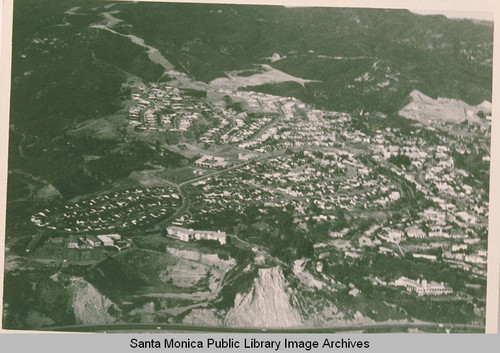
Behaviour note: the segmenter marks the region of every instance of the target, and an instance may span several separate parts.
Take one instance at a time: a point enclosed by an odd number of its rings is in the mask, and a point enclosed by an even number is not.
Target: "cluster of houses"
[[[351,153],[343,151],[334,151],[317,155],[305,150],[304,155],[282,155],[258,161],[196,183],[196,189],[192,195],[192,216],[198,220],[222,209],[244,210],[249,205],[259,200],[266,207],[285,207],[288,203],[294,207],[296,216],[306,221],[311,217],[318,221],[332,221],[338,208],[349,210],[358,207],[366,208],[375,207],[381,204],[387,205],[397,200],[400,196],[399,192],[387,177],[374,175]],[[316,210],[311,214],[312,204]]]
[[[428,146],[419,138],[411,138],[397,139],[393,133],[392,144],[370,146],[375,154],[373,158],[386,159],[392,155],[405,155],[411,159],[411,168],[407,170],[391,166],[390,170],[415,186],[417,190],[423,193],[428,200],[433,202],[438,206],[438,210],[427,211],[440,219],[429,219],[438,225],[444,225],[445,216],[457,226],[462,228],[477,224],[480,216],[487,217],[487,208],[478,193],[484,193],[484,190],[475,190],[463,180],[470,177],[468,172],[455,166],[454,160],[451,156],[451,148],[443,145]],[[455,152],[463,154],[469,152],[459,144],[454,146]],[[460,205],[450,202],[450,198],[468,200]],[[428,220],[431,215],[427,214],[421,215]],[[394,146],[395,139],[401,143]],[[384,158],[379,158],[381,153]],[[450,142],[445,140],[443,142]]]
[[[453,245],[451,251],[447,251],[443,253],[443,258],[451,260],[456,264],[463,263],[467,263],[464,269],[469,270],[472,264],[487,265],[487,250],[479,250],[473,251],[468,249],[467,244],[456,244],[458,245]]]
[[[168,226],[167,229],[167,234],[179,240],[186,242],[194,240],[210,240],[219,242],[222,245],[226,244],[226,233],[220,231],[198,230],[189,229],[175,226]]]
[[[262,129],[273,121],[273,118],[270,116],[264,116],[251,119],[247,117],[246,111],[237,115],[233,121],[232,128],[220,135],[220,139],[222,143],[238,144],[246,140],[250,139],[258,133]]]
[[[322,148],[333,147],[342,147],[341,143],[337,142],[338,135],[340,126],[331,121],[322,119],[321,111],[316,111],[315,115],[311,116],[312,120],[303,120],[290,125],[290,121],[286,119],[281,120],[261,133],[256,137],[238,144],[238,147],[257,151],[272,152],[276,150],[289,148],[324,147]]]
[[[232,110],[227,110],[222,107],[214,106],[214,114],[216,114],[218,119],[218,125],[210,129],[200,136],[199,141],[208,145],[224,144],[221,138],[223,136],[234,127],[235,123],[237,126],[235,114]]]
[[[37,226],[55,230],[62,230],[68,233],[75,233],[95,231],[111,231],[115,229],[135,226],[166,217],[174,213],[176,208],[180,206],[181,196],[173,189],[166,187],[149,187],[130,189],[104,194],[84,199],[74,203],[66,204],[63,208],[49,209],[39,212],[31,217],[31,221]]]
[[[401,187],[395,184],[396,179],[403,179],[434,204],[418,211],[417,216],[404,219],[378,231],[376,239],[367,236],[360,240],[360,246],[377,246],[382,241],[397,244],[403,240],[421,239],[428,238],[428,242],[449,239],[460,241],[466,239],[482,221],[481,217],[488,214],[481,198],[474,199],[474,189],[461,181],[469,176],[467,172],[457,168],[451,155],[452,149],[459,150],[461,144],[450,144],[446,138],[441,138],[441,144],[433,145],[420,137],[402,134],[399,129],[387,127],[368,135],[352,127],[352,117],[347,114],[316,110],[296,100],[269,96],[268,101],[274,101],[279,108],[281,116],[275,123],[260,130],[257,136],[243,141],[237,147],[263,154],[296,147],[306,148],[302,157],[292,156],[279,156],[256,162],[225,174],[196,184],[199,188],[195,204],[200,208],[189,217],[207,218],[223,209],[230,208],[237,211],[243,211],[247,202],[262,201],[264,206],[282,208],[291,204],[302,222],[312,218],[318,222],[331,222],[333,213],[339,208],[347,210],[364,209],[386,209],[402,197]],[[344,147],[348,143],[368,144],[372,159],[379,162],[399,178],[394,178],[389,174],[374,174],[373,167],[361,161],[357,154]],[[482,264],[485,259],[477,254],[464,254],[462,261],[471,264]],[[410,164],[405,166],[393,164],[387,160],[392,156],[407,156]],[[436,256],[423,253],[415,253],[414,258],[436,261]],[[379,246],[379,252],[390,254],[395,252],[389,247]],[[459,196],[465,196],[470,202],[464,203],[452,201]],[[342,237],[342,232],[332,232],[332,237]],[[311,215],[310,205],[316,206],[315,214]],[[312,153],[316,146],[323,153],[319,154]],[[243,120],[238,120],[231,126],[243,124]],[[360,253],[351,251],[356,257]],[[186,219],[186,224],[193,220]]]
[[[469,197],[473,205],[477,198],[472,197],[473,188],[462,181],[469,176],[469,172],[456,167],[452,153],[453,149],[460,154],[471,153],[470,149],[466,148],[460,139],[451,141],[446,137],[439,135],[442,144],[434,145],[428,144],[420,137],[399,134],[398,129],[386,128],[371,138],[372,142],[369,146],[373,154],[372,158],[377,161],[384,161],[392,156],[405,155],[411,162],[410,166],[402,170],[397,168],[391,168],[391,170],[413,184],[420,191],[429,197],[434,197],[434,189],[440,194],[449,197]],[[439,206],[443,208],[449,206],[449,203],[443,201]],[[422,177],[414,177],[422,171]],[[408,173],[409,169],[413,172]]]
[[[201,142],[209,143],[238,144],[238,148],[262,152],[271,152],[278,149],[313,146],[318,147],[342,147],[336,142],[338,134],[345,135],[344,138],[368,142],[368,137],[362,133],[356,132],[347,132],[344,125],[350,121],[350,115],[343,113],[329,112],[311,108],[292,97],[281,97],[254,92],[238,91],[229,93],[232,100],[242,103],[245,107],[245,112],[237,113],[224,109],[219,113],[220,124],[206,132],[200,139]],[[256,118],[248,118],[247,112],[262,115]]]
[[[273,116],[276,116],[280,111],[280,105],[295,99],[274,96],[256,92],[236,91],[225,90],[221,89],[217,94],[230,96],[232,101],[242,104],[245,108],[245,112],[238,112],[223,106],[217,106],[215,103],[212,108],[220,123],[206,132],[200,137],[199,141],[208,144],[239,144],[251,139],[273,121]],[[259,115],[254,118],[249,118],[247,112]]]
[[[70,235],[66,242],[66,247],[69,249],[91,249],[103,247],[114,247],[120,251],[131,246],[131,239],[123,240],[120,234],[116,234],[94,235]]]
[[[177,88],[169,86],[164,83],[151,83],[147,84],[137,83],[133,83],[131,87],[133,91],[132,96],[133,105],[129,109],[129,125],[139,130],[156,130],[160,132],[171,131],[187,131],[191,125],[193,120],[200,119],[202,112],[209,113],[212,111],[198,98],[192,97],[184,95],[182,91]]]

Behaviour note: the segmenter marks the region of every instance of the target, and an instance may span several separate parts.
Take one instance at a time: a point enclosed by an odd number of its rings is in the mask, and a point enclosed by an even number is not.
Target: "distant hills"
[[[298,86],[288,91],[306,101],[339,110],[372,109],[395,113],[411,91],[417,89],[433,98],[444,97],[460,99],[474,105],[491,98],[493,26],[477,24],[469,20],[450,20],[442,16],[420,16],[404,10],[353,9],[341,8],[291,8],[268,6],[144,3],[102,3],[91,1],[24,1],[16,2],[14,12],[12,119],[41,131],[55,129],[60,133],[61,119],[71,121],[109,114],[118,108],[115,103],[126,72],[150,81],[157,81],[163,73],[162,67],[148,60],[146,50],[126,38],[92,28],[92,24],[106,23],[106,14],[119,19],[112,29],[126,35],[136,35],[161,52],[179,70],[204,83],[224,75],[226,71],[252,68],[254,64],[267,63],[273,52],[287,57],[268,64],[286,73],[305,79],[321,81],[307,85],[306,90]],[[367,74],[369,79],[355,82],[355,79]],[[279,88],[264,87],[265,90],[279,92]]]
[[[187,162],[182,156],[170,151],[166,158],[153,149],[156,141],[135,140],[120,127],[123,106],[131,95],[122,85],[129,80],[150,82],[175,80],[177,84],[203,90],[212,81],[218,82],[235,74],[243,76],[264,66],[281,77],[291,77],[289,81],[248,84],[239,88],[298,98],[317,107],[339,111],[356,112],[361,110],[378,111],[395,116],[410,101],[409,94],[416,89],[434,100],[440,97],[461,100],[472,106],[491,100],[493,32],[492,23],[478,23],[468,20],[450,20],[442,16],[421,16],[402,10],[333,8],[292,8],[265,6],[160,3],[101,2],[82,0],[55,1],[49,0],[19,0],[14,3],[9,169],[28,180],[16,181],[9,177],[9,199],[30,200],[40,189],[56,187],[65,199],[93,192],[149,165],[179,166]],[[104,120],[107,132],[93,135],[73,134],[87,121],[97,126]],[[19,203],[10,207],[11,213],[31,212]]]

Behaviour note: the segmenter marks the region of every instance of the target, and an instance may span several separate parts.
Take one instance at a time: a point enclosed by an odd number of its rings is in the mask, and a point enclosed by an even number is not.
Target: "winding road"
[[[220,175],[229,171],[241,168],[252,163],[263,160],[278,156],[284,154],[284,151],[281,151],[263,156],[241,163],[234,165],[224,169],[219,170],[197,177],[188,180],[177,184],[167,180],[163,179],[165,183],[175,188],[181,196],[182,200],[181,206],[173,215],[162,221],[158,223],[150,230],[147,232],[157,232],[163,230],[169,224],[174,220],[180,217],[185,214],[189,207],[190,202],[188,193],[182,188],[190,184],[210,178],[214,176]]]

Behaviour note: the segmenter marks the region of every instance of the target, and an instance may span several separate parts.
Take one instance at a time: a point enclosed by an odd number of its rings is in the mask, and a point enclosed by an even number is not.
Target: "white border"
[[[3,287],[5,247],[5,226],[6,208],[8,152],[10,93],[11,62],[12,46],[11,48],[12,31],[13,5],[13,0],[3,0],[1,4],[0,13],[2,20],[0,28],[1,51],[0,58],[0,304],[0,322],[3,317]]]

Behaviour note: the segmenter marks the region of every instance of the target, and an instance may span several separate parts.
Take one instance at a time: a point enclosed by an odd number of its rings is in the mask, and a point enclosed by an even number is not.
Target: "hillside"
[[[10,149],[9,173],[32,175],[40,179],[28,181],[30,191],[54,186],[66,199],[96,191],[136,170],[144,169],[148,163],[177,167],[182,164],[182,157],[171,151],[166,161],[151,147],[164,137],[151,135],[145,139],[128,133],[121,117],[130,95],[123,84],[132,81],[171,81],[182,87],[210,90],[206,83],[213,81],[214,88],[234,70],[255,72],[256,65],[266,64],[281,77],[240,83],[234,87],[293,97],[324,108],[343,111],[375,110],[395,114],[407,103],[410,92],[417,90],[432,98],[444,97],[462,100],[472,105],[491,100],[492,26],[476,24],[467,20],[448,20],[442,16],[418,16],[407,11],[330,8],[292,8],[260,6],[118,3],[100,4],[84,1],[16,1],[14,12]],[[12,176],[9,180],[9,200],[32,198]],[[92,121],[96,133],[75,138],[72,130],[81,129],[81,122]]]

